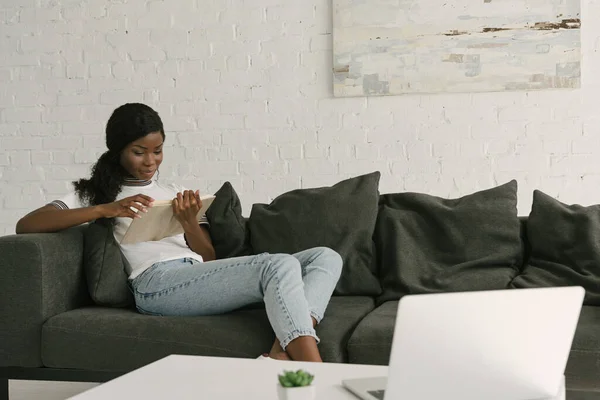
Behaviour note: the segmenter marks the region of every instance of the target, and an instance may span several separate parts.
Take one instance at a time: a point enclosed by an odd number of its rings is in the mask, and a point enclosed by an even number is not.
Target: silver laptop
[[[560,287],[415,295],[405,296],[399,302],[391,352],[388,378],[351,379],[342,381],[343,386],[360,398],[366,400],[460,399],[465,400],[520,400],[554,398],[563,384],[563,376],[585,293],[582,287]]]

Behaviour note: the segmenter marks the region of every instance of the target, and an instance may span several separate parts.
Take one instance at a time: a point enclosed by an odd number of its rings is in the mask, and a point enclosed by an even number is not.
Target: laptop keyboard
[[[384,396],[385,390],[374,390],[370,391],[367,391],[367,394],[368,393],[374,397],[379,400],[383,400],[384,398]]]

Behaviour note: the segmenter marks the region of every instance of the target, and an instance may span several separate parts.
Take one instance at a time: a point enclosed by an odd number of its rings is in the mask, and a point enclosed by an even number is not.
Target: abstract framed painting
[[[338,97],[392,95],[419,93],[464,92],[486,92],[572,88],[580,88],[581,65],[580,0],[435,0],[333,0],[333,77],[334,95]]]

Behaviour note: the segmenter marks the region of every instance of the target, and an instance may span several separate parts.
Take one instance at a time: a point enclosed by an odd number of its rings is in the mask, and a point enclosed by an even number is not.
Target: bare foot
[[[282,352],[286,352],[285,351],[281,346],[279,339],[276,338],[274,342],[270,351],[270,354]]]
[[[282,348],[280,343],[278,339],[276,338],[274,343],[269,353],[269,357],[280,360],[291,360],[291,359],[288,353]]]
[[[281,360],[290,361],[291,359],[287,352],[283,351],[284,352],[273,352],[269,353],[269,357],[274,359]]]
[[[276,338],[272,347],[268,355],[271,358],[281,360],[292,360],[292,359],[288,352],[283,349],[278,338]],[[312,357],[311,361],[320,361],[322,362],[315,343],[314,349],[317,355],[316,357]],[[311,316],[311,320],[312,322],[313,328],[318,324],[315,318]],[[267,356],[265,353],[264,356]]]

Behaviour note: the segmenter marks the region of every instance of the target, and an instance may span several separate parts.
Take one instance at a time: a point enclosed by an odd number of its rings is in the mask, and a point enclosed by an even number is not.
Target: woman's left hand
[[[183,193],[179,192],[176,198],[173,199],[172,205],[174,214],[177,219],[185,229],[192,226],[198,225],[197,215],[202,206],[202,202],[200,198],[199,191],[185,190]]]

